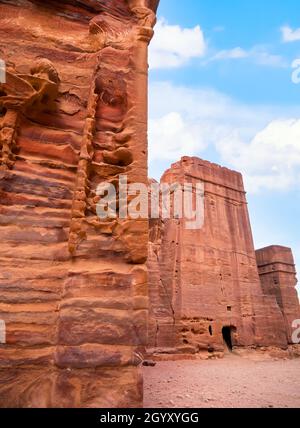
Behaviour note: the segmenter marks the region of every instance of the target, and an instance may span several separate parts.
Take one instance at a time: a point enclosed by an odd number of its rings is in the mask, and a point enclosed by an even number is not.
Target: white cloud
[[[198,126],[193,125],[192,127],[188,123],[184,121],[180,113],[176,112],[171,112],[158,119],[149,121],[149,138],[152,143],[151,150],[149,156],[151,161],[156,160],[177,160],[184,156],[194,155],[195,151],[202,148],[202,142],[199,138]]]
[[[281,28],[282,38],[283,42],[287,43],[291,42],[300,41],[300,28],[294,30],[290,27],[288,26],[284,26],[282,27]]]
[[[232,59],[236,59],[245,58],[249,56],[248,52],[243,49],[239,47],[234,48],[229,50],[224,50],[220,51],[215,55],[211,58],[211,60],[215,60]]]
[[[288,190],[300,184],[300,119],[280,119],[271,121],[263,130],[257,133],[251,141],[247,143],[241,139],[238,132],[234,132],[221,141],[217,142],[217,149],[224,160],[235,168],[239,169],[244,172],[246,185],[248,190],[253,192],[264,189]]]
[[[289,66],[288,62],[281,56],[279,55],[273,54],[267,51],[265,48],[261,47],[254,47],[250,52],[250,58],[253,58],[254,62],[259,65],[266,66],[285,68]]]
[[[233,60],[250,59],[255,63],[259,65],[277,67],[287,67],[288,65],[284,58],[279,55],[276,55],[269,52],[265,46],[258,45],[248,50],[246,50],[240,47],[236,47],[232,49],[227,50],[223,50],[218,52],[208,60],[208,62],[224,60]]]
[[[150,68],[154,69],[171,68],[179,67],[186,64],[190,59],[204,56],[206,49],[206,45],[203,32],[199,25],[193,28],[183,28],[178,25],[169,25],[165,19],[159,19],[155,27],[155,34],[150,46],[149,58]]]
[[[200,88],[196,89],[175,86],[167,82],[158,82],[151,85],[150,93],[149,150],[150,162],[154,164],[158,160],[172,161],[177,160],[183,155],[193,155],[206,157],[206,149],[210,153],[214,153],[215,161],[222,163],[243,173],[247,191],[254,192],[267,189],[287,190],[291,187],[300,186],[300,119],[291,119],[291,117],[300,117],[300,109],[295,107],[281,109],[273,106],[249,106],[239,103],[223,94],[213,90]]]
[[[178,25],[170,25],[164,18],[160,18],[155,27],[155,34],[150,46],[149,53],[149,64],[151,69],[161,69],[176,68],[184,66],[193,58],[203,58],[208,53],[207,45],[203,31],[199,24],[193,28],[183,28]],[[202,62],[205,64],[213,61],[249,59],[257,65],[277,67],[288,67],[287,63],[282,56],[270,53],[267,46],[261,45],[257,45],[247,50],[240,47],[235,47],[231,49],[219,51],[209,58]],[[285,38],[296,40],[296,36],[300,38],[300,29],[293,32],[289,27],[283,27],[282,30]],[[216,31],[221,31],[224,27],[217,27]]]

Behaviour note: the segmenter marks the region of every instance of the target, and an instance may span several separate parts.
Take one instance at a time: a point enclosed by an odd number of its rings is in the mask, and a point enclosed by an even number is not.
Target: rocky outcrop
[[[101,220],[96,216],[97,186],[104,182],[115,182],[120,174],[127,174],[129,181],[147,182],[147,46],[152,36],[157,4],[156,0],[42,1],[0,1],[0,57],[7,62],[7,82],[1,85],[0,100],[0,242],[0,318],[6,329],[6,343],[0,344],[0,407],[134,407],[142,405],[142,378],[140,373],[141,353],[147,342],[147,320],[148,302],[146,265],[148,238],[148,222],[144,220]]]
[[[296,289],[297,282],[295,265],[292,250],[288,248],[280,246],[271,246],[256,251],[257,263],[262,287],[264,294],[275,297],[278,305],[284,317],[287,337],[289,344],[293,344],[292,336],[293,332],[293,328],[292,328],[294,321],[300,319],[300,309],[298,295]]]
[[[185,219],[158,219],[150,221],[149,268],[150,318],[150,336],[149,351],[158,354],[200,354],[204,351],[211,353],[223,352],[228,347],[276,346],[287,348],[286,326],[282,312],[274,295],[262,289],[259,278],[245,192],[241,174],[200,159],[186,157],[171,167],[162,177],[162,183],[192,183],[194,188],[198,182],[204,183],[204,226],[196,230],[187,230]]]

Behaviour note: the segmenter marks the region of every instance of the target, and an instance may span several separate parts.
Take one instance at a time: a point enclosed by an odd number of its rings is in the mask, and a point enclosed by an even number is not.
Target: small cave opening
[[[213,332],[211,324],[209,327],[209,332],[210,336],[213,336]]]
[[[229,351],[232,351],[233,349],[232,333],[235,331],[235,328],[230,326],[224,326],[222,329],[222,335],[224,343]]]

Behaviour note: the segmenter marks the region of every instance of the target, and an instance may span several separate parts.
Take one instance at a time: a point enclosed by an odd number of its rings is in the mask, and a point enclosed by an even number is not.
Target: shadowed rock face
[[[205,199],[205,209],[204,226],[198,230],[186,230],[184,220],[151,220],[150,227],[149,260],[148,259],[150,304],[149,346],[155,353],[184,354],[196,354],[202,351],[223,351],[225,347],[240,346],[274,346],[287,347],[287,326],[285,322],[285,308],[281,310],[275,297],[264,283],[262,288],[259,278],[245,193],[241,174],[197,158],[183,158],[162,176],[162,183],[204,183]],[[295,271],[290,273],[290,287],[286,287],[286,299],[294,299]]]
[[[127,174],[130,181],[147,182],[147,47],[153,33],[155,2],[131,1],[50,1],[46,2],[19,0],[0,3],[0,55],[7,63],[7,83],[1,85],[0,108],[0,264],[0,319],[5,322],[6,344],[0,344],[0,407],[134,407],[142,405],[142,378],[140,372],[141,353],[147,343],[147,314],[148,302],[146,261],[148,241],[148,221],[100,221],[96,214],[96,186],[105,181],[114,181],[122,173]]]

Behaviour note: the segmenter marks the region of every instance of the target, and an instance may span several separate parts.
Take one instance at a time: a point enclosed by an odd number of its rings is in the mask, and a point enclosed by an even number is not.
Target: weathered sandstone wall
[[[0,264],[0,318],[6,325],[6,343],[0,345],[0,407],[133,407],[142,405],[142,378],[140,372],[141,352],[147,343],[147,324],[148,302],[146,261],[148,240],[148,221],[100,221],[96,214],[96,186],[105,181],[115,182],[120,174],[127,174],[129,181],[147,182],[147,46],[152,36],[158,0],[39,1],[0,1],[0,57],[7,62],[7,83],[1,86],[0,99]]]
[[[256,251],[256,255],[258,268],[263,291],[266,295],[275,296],[278,305],[284,317],[286,329],[286,332],[289,344],[293,343],[292,338],[293,330],[292,326],[294,321],[300,319],[300,308],[298,295],[296,289],[297,282],[295,266],[292,249],[280,246],[271,246]]]
[[[167,353],[194,354],[205,350],[211,352],[224,350],[224,341],[231,341],[232,346],[266,346],[270,345],[287,347],[284,319],[274,296],[263,292],[260,284],[245,193],[241,174],[197,158],[186,157],[174,165],[161,177],[164,183],[204,183],[205,203],[204,226],[198,230],[186,230],[184,219],[154,220],[150,221],[149,268],[150,317],[150,339],[149,348],[158,353]]]

